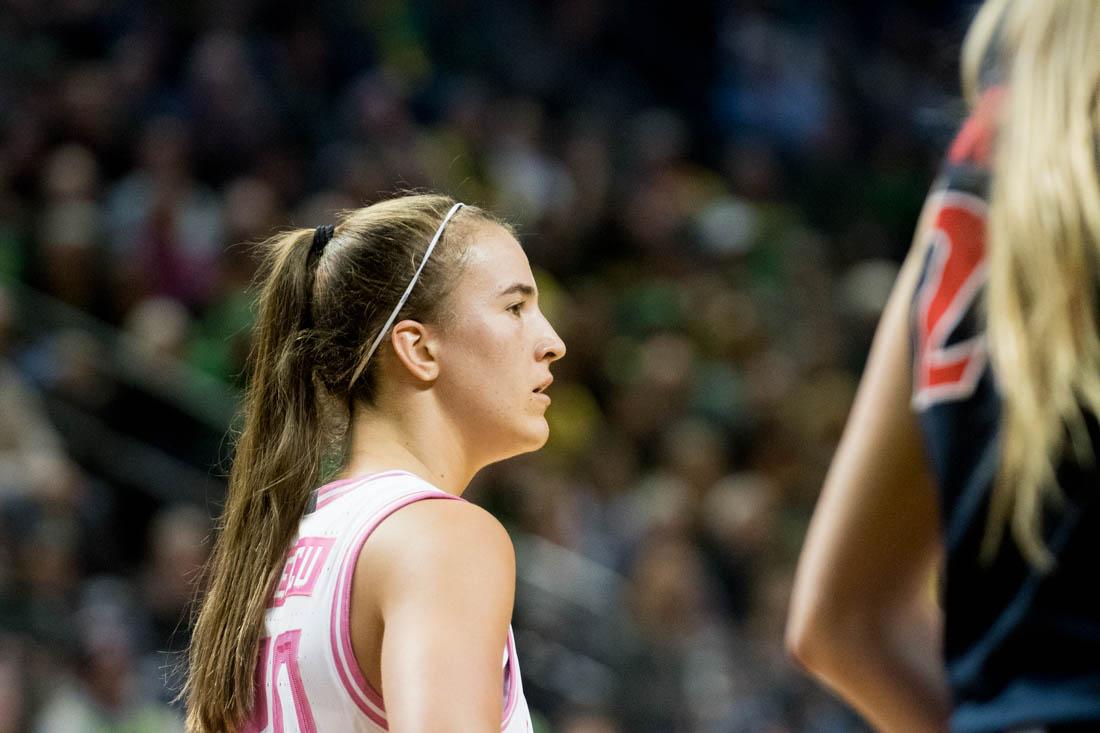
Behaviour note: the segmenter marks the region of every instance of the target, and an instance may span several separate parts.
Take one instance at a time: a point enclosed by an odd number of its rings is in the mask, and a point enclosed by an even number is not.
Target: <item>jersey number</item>
[[[243,729],[243,733],[261,733],[267,729],[269,722],[273,724],[273,733],[285,733],[283,700],[280,694],[280,679],[284,670],[290,693],[290,700],[297,723],[297,730],[303,733],[318,733],[305,690],[298,661],[298,652],[301,630],[296,629],[283,632],[275,638],[273,643],[269,636],[261,640],[255,687],[256,691],[250,720]],[[265,689],[269,685],[272,696],[270,717]],[[270,662],[270,677],[266,686],[264,677]]]
[[[942,402],[964,399],[972,395],[985,367],[987,358],[984,334],[980,333],[955,343],[947,344],[963,317],[969,312],[985,281],[987,267],[984,257],[985,219],[986,204],[979,197],[955,192],[947,192],[942,195],[940,207],[933,224],[925,270],[915,298],[917,351],[915,362],[914,405],[921,409]]]

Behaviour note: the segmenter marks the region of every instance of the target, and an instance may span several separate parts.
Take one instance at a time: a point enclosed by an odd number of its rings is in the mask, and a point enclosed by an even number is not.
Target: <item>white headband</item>
[[[428,246],[421,262],[400,299],[387,320],[378,333],[366,354],[353,375],[349,385],[354,385],[366,367],[373,355],[392,326],[400,311],[408,299],[433,251],[441,237],[445,228],[451,219],[465,204],[460,201],[452,207],[443,219]]]

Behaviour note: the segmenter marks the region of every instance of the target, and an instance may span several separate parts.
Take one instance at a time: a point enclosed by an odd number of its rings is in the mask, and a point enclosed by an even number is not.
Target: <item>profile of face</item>
[[[537,287],[526,254],[513,236],[501,226],[486,223],[472,234],[465,254],[463,269],[444,306],[446,315],[434,334],[439,367],[434,386],[441,406],[484,464],[540,448],[550,435],[545,414],[552,399],[544,392],[552,380],[550,365],[565,354],[566,346],[539,308]]]

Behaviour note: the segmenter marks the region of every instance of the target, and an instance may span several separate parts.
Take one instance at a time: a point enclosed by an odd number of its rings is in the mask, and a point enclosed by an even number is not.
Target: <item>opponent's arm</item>
[[[926,206],[914,242],[880,321],[865,371],[845,431],[831,465],[802,550],[795,581],[787,630],[787,648],[809,670],[883,731],[945,731],[950,705],[940,651],[941,620],[931,587],[941,553],[938,503],[914,413],[910,408],[911,382],[908,312],[925,250],[926,230],[937,200],[934,196]]]

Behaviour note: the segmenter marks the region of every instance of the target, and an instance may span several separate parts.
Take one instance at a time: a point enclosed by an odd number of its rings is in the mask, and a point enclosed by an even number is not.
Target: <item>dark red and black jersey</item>
[[[1094,721],[1100,729],[1100,593],[1095,592],[1100,584],[1100,468],[1064,463],[1058,477],[1068,499],[1064,509],[1048,513],[1044,533],[1058,566],[1046,575],[1029,566],[1008,533],[992,563],[982,563],[980,549],[988,521],[990,496],[999,465],[998,438],[1001,403],[996,380],[990,368],[982,311],[987,271],[985,228],[993,118],[1000,92],[993,89],[963,127],[951,149],[933,197],[929,245],[911,307],[913,397],[939,492],[946,556],[943,602],[946,620],[944,650],[954,703],[951,730],[972,733],[1007,730],[1070,721]],[[1093,445],[1100,449],[1100,431],[1092,421]]]

